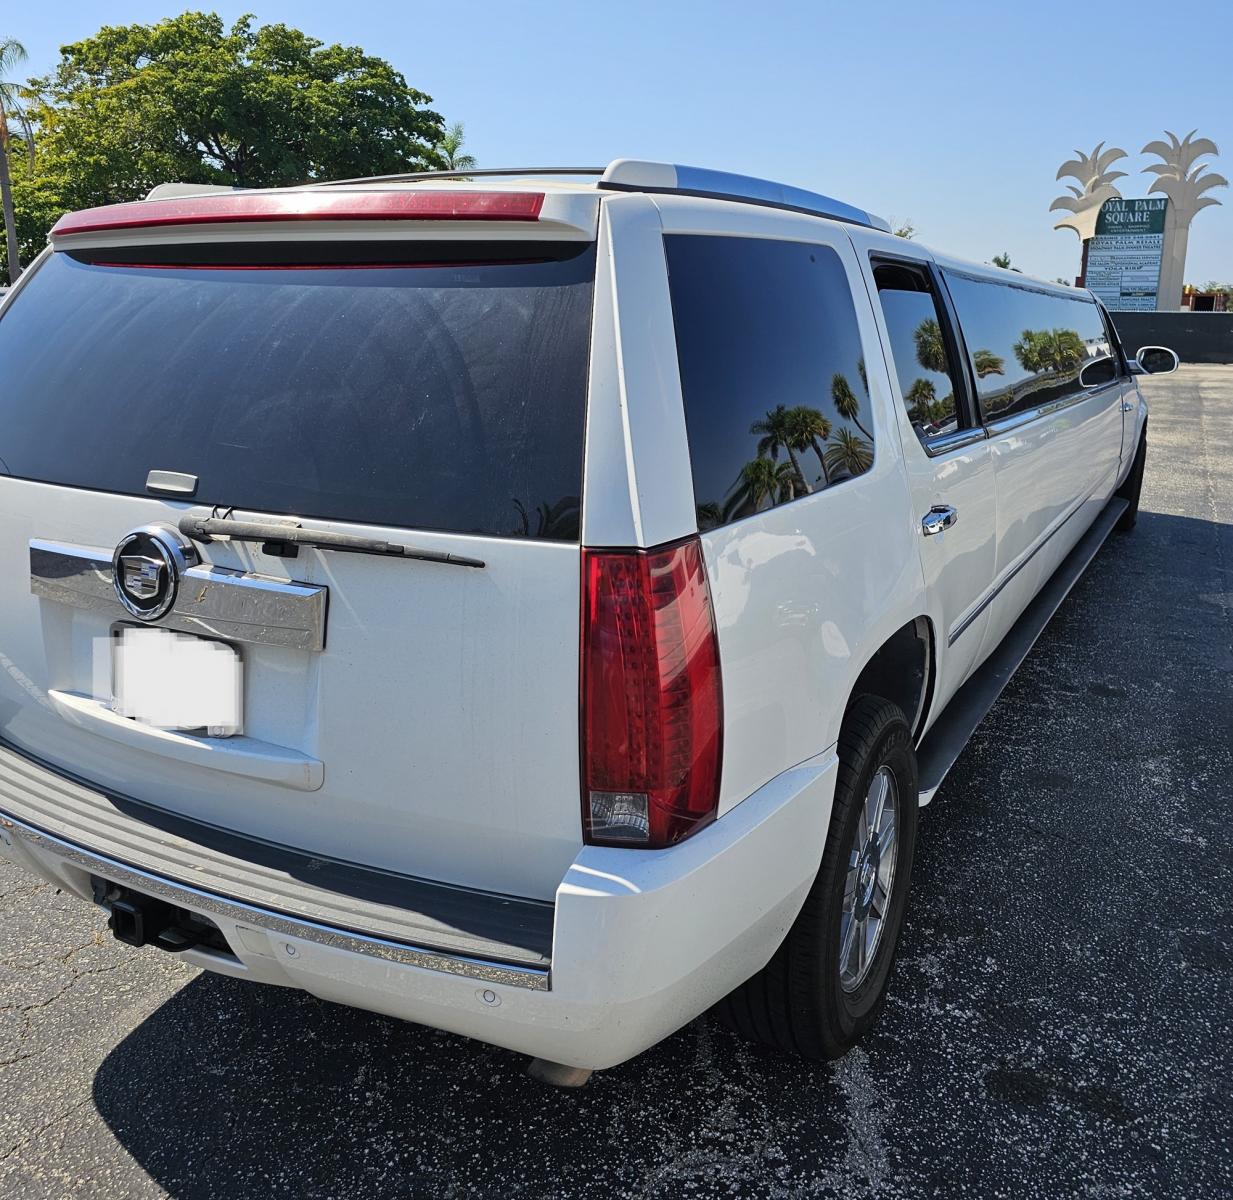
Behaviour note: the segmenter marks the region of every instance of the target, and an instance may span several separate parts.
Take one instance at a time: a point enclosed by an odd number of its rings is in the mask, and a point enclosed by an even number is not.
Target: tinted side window
[[[958,428],[955,374],[943,333],[942,318],[926,272],[912,266],[884,263],[875,266],[874,273],[890,341],[890,348],[904,404],[918,436],[923,441]]]
[[[1088,361],[1110,355],[1110,346],[1098,307],[1088,296],[1071,297],[1018,284],[1010,284],[948,272],[946,277],[971,358],[981,411],[985,419],[997,419],[1072,395],[1080,391],[1079,372]]]
[[[669,235],[665,243],[699,527],[709,529],[823,489],[868,470],[874,460],[873,423],[855,309],[844,268],[832,248],[811,244],[731,237]]]

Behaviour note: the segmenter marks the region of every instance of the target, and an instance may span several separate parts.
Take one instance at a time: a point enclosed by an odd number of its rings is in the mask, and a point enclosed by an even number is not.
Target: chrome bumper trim
[[[481,982],[540,991],[550,991],[550,972],[446,954],[398,943],[268,910],[179,883],[125,864],[49,834],[0,811],[0,830],[91,874],[188,909],[269,932],[395,963],[474,979]]]

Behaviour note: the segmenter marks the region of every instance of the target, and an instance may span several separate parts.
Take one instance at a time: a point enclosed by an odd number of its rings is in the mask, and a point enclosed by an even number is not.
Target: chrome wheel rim
[[[894,774],[884,765],[873,775],[863,803],[849,857],[849,868],[845,881],[839,940],[840,982],[845,992],[855,991],[865,980],[877,955],[889,912],[894,883],[899,825],[898,795]]]

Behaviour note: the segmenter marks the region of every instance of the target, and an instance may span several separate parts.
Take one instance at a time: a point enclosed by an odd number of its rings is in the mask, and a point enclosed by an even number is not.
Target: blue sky
[[[1152,177],[1142,174],[1141,146],[1170,129],[1181,135],[1196,127],[1225,151],[1215,169],[1233,178],[1233,3],[1091,2],[981,2],[775,3],[596,2],[516,4],[461,0],[422,5],[401,0],[252,0],[246,5],[206,3],[229,20],[251,8],[260,22],[290,23],[323,40],[356,44],[393,62],[444,116],[466,122],[468,149],[485,165],[600,164],[619,156],[658,158],[763,175],[823,191],[885,215],[912,219],[923,242],[982,261],[1005,249],[1016,266],[1046,277],[1076,273],[1079,241],[1070,231],[1054,231],[1049,204],[1062,190],[1053,177],[1060,162],[1102,140],[1128,150],[1123,195],[1144,195]],[[32,74],[51,68],[60,44],[88,35],[104,23],[148,22],[182,10],[173,0],[54,0],[10,8],[0,31],[26,44]],[[1233,189],[1219,189],[1224,206],[1201,211],[1192,227],[1187,280],[1233,279]]]

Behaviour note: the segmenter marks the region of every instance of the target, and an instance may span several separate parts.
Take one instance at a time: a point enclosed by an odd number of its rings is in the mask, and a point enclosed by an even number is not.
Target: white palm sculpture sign
[[[1067,210],[1070,214],[1057,222],[1055,229],[1069,228],[1076,232],[1083,243],[1094,236],[1097,217],[1104,200],[1120,197],[1120,192],[1114,184],[1115,180],[1126,176],[1126,172],[1109,170],[1113,163],[1127,156],[1126,151],[1113,147],[1105,148],[1101,141],[1088,156],[1076,150],[1077,158],[1063,162],[1055,177],[1059,180],[1068,177],[1076,179],[1079,186],[1066,185],[1071,195],[1057,197],[1050,206],[1050,211]]]
[[[1216,187],[1228,186],[1228,181],[1218,173],[1208,171],[1207,164],[1194,166],[1199,158],[1218,154],[1217,146],[1210,138],[1194,138],[1193,130],[1180,141],[1172,132],[1166,131],[1168,142],[1158,140],[1147,143],[1142,152],[1160,157],[1162,162],[1149,164],[1144,170],[1158,176],[1148,191],[1166,194],[1169,201],[1166,217],[1158,303],[1163,308],[1175,308],[1180,302],[1184,281],[1184,272],[1190,223],[1201,209],[1222,203],[1219,199],[1203,194]]]

